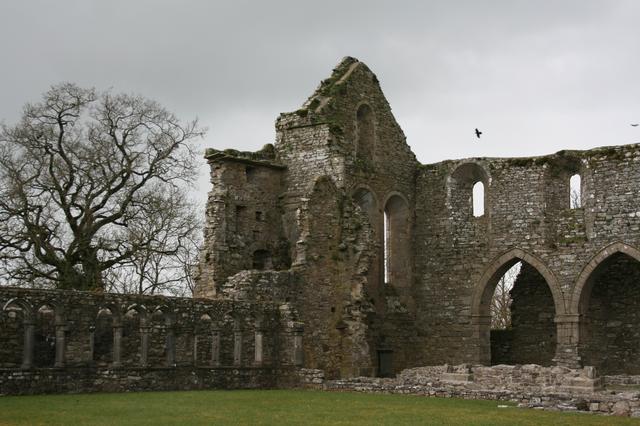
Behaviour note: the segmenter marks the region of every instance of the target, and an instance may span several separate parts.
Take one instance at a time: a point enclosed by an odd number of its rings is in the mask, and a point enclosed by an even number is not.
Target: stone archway
[[[560,334],[553,323],[557,317],[565,314],[565,307],[563,295],[557,280],[553,273],[541,260],[522,250],[515,248],[495,258],[486,269],[475,288],[472,298],[471,307],[471,319],[476,352],[473,357],[473,361],[486,365],[491,364],[491,326],[490,305],[494,291],[499,279],[515,264],[521,261],[528,274],[525,278],[517,277],[522,281],[537,293],[537,300],[548,300],[551,306],[547,307],[552,317],[546,318],[542,330],[536,329],[537,325],[531,319],[522,321],[524,329],[528,328],[538,333],[547,333],[548,344],[545,351],[544,363],[550,363],[558,347],[556,343]],[[525,348],[519,348],[520,354],[510,359],[523,358],[519,363],[532,362],[538,362],[537,358],[527,359]],[[537,309],[545,309],[545,306],[529,306],[528,311],[533,313]],[[546,287],[538,284],[542,282],[546,283]],[[552,342],[553,346],[549,347]]]
[[[579,319],[579,327],[576,327],[577,338],[577,351],[583,364],[596,366],[603,374],[640,374],[640,335],[637,331],[640,325],[640,251],[633,247],[619,241],[604,248],[589,261],[578,277],[571,300],[570,309]]]
[[[632,246],[621,242],[616,242],[609,245],[596,254],[586,265],[581,272],[575,284],[568,310],[569,313],[580,314],[580,305],[583,304],[583,299],[588,296],[591,284],[589,280],[595,270],[602,262],[615,253],[623,253],[639,261],[640,263],[640,251]]]

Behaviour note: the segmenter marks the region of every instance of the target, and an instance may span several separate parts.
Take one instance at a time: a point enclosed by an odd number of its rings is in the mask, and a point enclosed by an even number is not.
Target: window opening
[[[390,257],[389,250],[390,246],[389,217],[389,212],[385,210],[384,215],[383,233],[384,237],[383,242],[383,246],[384,276],[384,283],[387,284],[390,282],[390,274],[389,267]]]
[[[582,208],[581,183],[581,176],[578,174],[574,174],[570,179],[570,208],[573,209]]]
[[[483,216],[485,211],[484,200],[485,199],[484,194],[484,186],[483,182],[479,181],[474,184],[472,193],[473,211],[473,217],[479,217]]]

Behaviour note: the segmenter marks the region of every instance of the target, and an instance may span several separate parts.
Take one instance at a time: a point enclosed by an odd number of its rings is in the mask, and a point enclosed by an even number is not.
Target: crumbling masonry
[[[640,374],[640,145],[630,145],[582,151],[562,151],[553,155],[531,158],[475,158],[424,165],[416,161],[372,71],[356,59],[346,57],[296,112],[281,114],[276,123],[276,142],[255,153],[207,150],[213,187],[208,200],[207,223],[198,295],[203,297],[290,302],[304,331],[304,366],[324,370],[328,378],[364,375],[389,375],[410,367],[448,363],[561,365],[571,367],[590,365],[607,374]],[[520,260],[523,266],[512,293],[513,327],[505,331],[491,333],[489,305],[496,283],[506,270]],[[472,187],[480,181],[484,188],[484,215],[473,215]],[[581,176],[580,206],[571,207],[569,180],[574,174]]]
[[[535,364],[576,368],[591,366],[584,379],[594,381],[594,371],[617,378],[640,374],[640,145],[630,145],[560,153],[536,158],[476,158],[423,165],[416,160],[392,114],[375,75],[358,60],[346,57],[298,110],[278,117],[276,142],[257,152],[207,150],[212,187],[208,197],[205,238],[195,299],[189,299],[0,288],[0,394],[13,393],[290,386],[324,377],[331,379],[359,376],[390,376],[410,367],[450,364]],[[517,261],[523,263],[512,292],[512,328],[491,332],[489,305],[496,283]],[[570,203],[570,177],[580,175],[579,203]],[[468,366],[452,372],[445,368],[436,374],[469,376]],[[541,369],[552,377],[574,377],[564,370]],[[473,196],[485,202],[483,215],[473,209]],[[478,378],[511,370],[488,373],[474,366]],[[472,189],[481,183],[483,196]]]

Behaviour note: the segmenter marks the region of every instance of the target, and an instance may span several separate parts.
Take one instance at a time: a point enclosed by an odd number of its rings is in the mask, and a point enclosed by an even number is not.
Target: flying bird
[[[476,133],[477,138],[481,138],[480,137],[482,133],[483,132],[479,131],[476,127],[475,131],[475,135]]]
[[[638,123],[634,124],[631,124],[632,127],[636,127],[640,124]]]

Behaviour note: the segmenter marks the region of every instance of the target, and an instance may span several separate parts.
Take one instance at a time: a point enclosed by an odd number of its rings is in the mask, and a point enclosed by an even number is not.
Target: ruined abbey
[[[625,145],[527,158],[473,158],[423,165],[417,161],[391,111],[374,73],[355,58],[345,58],[298,110],[278,116],[276,141],[257,152],[208,149],[205,156],[210,166],[212,187],[207,199],[205,238],[195,299],[0,288],[3,311],[0,353],[0,383],[3,393],[26,393],[19,388],[30,385],[35,391],[64,391],[70,377],[85,390],[99,390],[286,386],[297,381],[298,370],[321,370],[327,379],[394,376],[406,368],[447,364],[494,365],[536,364],[577,369],[592,365],[603,375],[640,375],[640,145]],[[505,330],[491,330],[490,301],[499,278],[518,261],[522,265],[512,290],[512,326]],[[570,178],[580,176],[579,202],[570,203]],[[483,196],[484,212],[473,211],[473,197]]]

